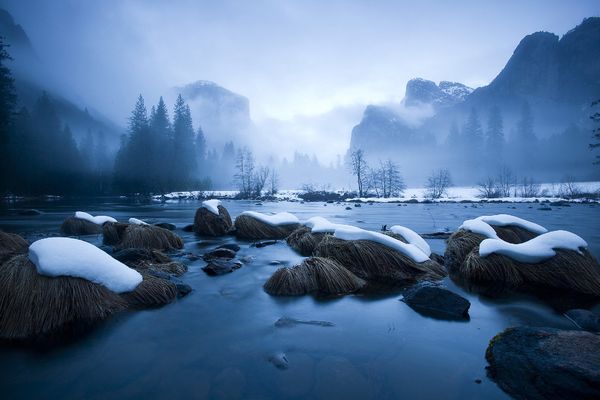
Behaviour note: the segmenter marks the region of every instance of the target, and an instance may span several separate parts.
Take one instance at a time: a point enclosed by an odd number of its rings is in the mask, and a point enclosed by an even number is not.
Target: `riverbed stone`
[[[402,301],[419,313],[423,315],[439,319],[469,319],[468,311],[470,307],[470,301],[461,296],[444,288],[436,286],[424,285],[408,289],[403,294]]]
[[[526,327],[508,328],[491,340],[486,352],[486,358],[489,364],[488,373],[505,392],[517,399],[547,399],[552,398],[575,399],[600,399],[600,336],[591,332],[572,330],[561,330],[552,328]]]

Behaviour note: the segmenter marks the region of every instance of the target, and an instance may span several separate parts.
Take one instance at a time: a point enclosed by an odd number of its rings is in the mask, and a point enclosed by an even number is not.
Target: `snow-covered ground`
[[[470,186],[458,186],[449,188],[445,197],[434,201],[441,202],[451,202],[470,201],[474,202],[489,201],[505,202],[564,201],[580,202],[588,199],[568,199],[561,196],[561,183],[544,183],[540,185],[540,191],[541,195],[536,197],[506,197],[487,199],[481,197],[481,193],[476,185]],[[238,191],[186,191],[182,192],[173,192],[163,195],[152,196],[154,200],[161,201],[184,200],[191,200],[211,198],[232,199],[237,195]],[[420,202],[428,200],[425,194],[426,189],[422,187],[418,188],[410,188],[406,189],[401,197],[380,198],[376,197],[358,197],[345,199],[346,201],[365,202],[399,202],[418,201]],[[300,201],[299,195],[304,192],[301,190],[281,190],[274,196],[277,200],[284,201]],[[576,184],[579,190],[584,193],[593,193],[598,194],[600,191],[600,182],[580,182]]]

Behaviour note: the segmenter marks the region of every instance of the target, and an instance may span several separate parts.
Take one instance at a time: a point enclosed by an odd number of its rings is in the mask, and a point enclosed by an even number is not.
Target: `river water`
[[[303,259],[282,243],[262,248],[249,247],[249,242],[236,241],[242,246],[238,256],[253,256],[254,260],[228,275],[211,277],[202,272],[203,260],[188,262],[189,270],[181,279],[194,289],[188,296],[162,308],[121,314],[113,317],[76,342],[54,348],[30,349],[0,346],[0,392],[5,399],[208,398],[280,399],[284,398],[437,399],[501,399],[509,397],[486,376],[485,350],[490,339],[505,328],[520,325],[546,326],[568,329],[574,328],[560,313],[533,297],[522,295],[497,300],[466,292],[446,278],[443,285],[471,300],[470,322],[437,320],[419,315],[400,300],[399,294],[376,297],[348,296],[331,299],[321,299],[310,296],[286,298],[271,297],[262,290],[262,285],[278,267],[272,261],[291,266]],[[508,213],[534,221],[551,230],[567,229],[583,237],[596,257],[600,257],[600,206],[581,204],[541,211],[538,204],[484,204],[476,207],[470,204],[374,204],[345,210],[346,204],[267,202],[257,206],[253,201],[223,201],[233,217],[246,209],[267,212],[290,211],[302,219],[319,215],[336,222],[377,230],[383,225],[401,224],[421,233],[456,229],[464,220],[481,215]],[[62,221],[77,210],[109,215],[121,220],[136,217],[151,222],[173,222],[185,242],[185,252],[201,254],[219,244],[180,229],[191,223],[199,202],[136,203],[123,199],[88,199],[83,201],[24,202],[0,205],[0,229],[21,234],[31,240],[47,234],[57,234]],[[298,325],[280,328],[273,324],[281,317],[332,322],[335,326]],[[289,363],[287,369],[278,369],[270,360],[284,354]],[[38,216],[18,216],[17,209],[36,208],[44,213]],[[428,240],[434,252],[444,253],[444,240]],[[102,236],[88,236],[83,238],[99,246]],[[227,237],[218,242],[235,242],[235,238]]]

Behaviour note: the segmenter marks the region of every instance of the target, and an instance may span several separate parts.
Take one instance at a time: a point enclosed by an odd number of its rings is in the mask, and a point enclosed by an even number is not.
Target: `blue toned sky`
[[[471,86],[486,85],[501,70],[519,41],[527,34],[543,30],[562,35],[589,16],[600,15],[600,4],[597,0],[467,1],[365,1],[338,0],[272,1],[138,1],[10,0],[0,2],[28,32],[37,52],[56,76],[55,81],[122,124],[139,92],[153,99],[170,88],[201,79],[213,81],[249,98],[253,120],[290,120],[323,114],[338,109],[360,109],[365,104],[400,100],[403,96],[407,80],[414,77],[461,82]]]

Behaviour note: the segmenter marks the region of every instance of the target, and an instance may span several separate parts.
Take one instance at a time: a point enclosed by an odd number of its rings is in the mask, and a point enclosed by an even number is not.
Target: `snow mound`
[[[401,235],[409,244],[413,244],[429,257],[431,255],[431,251],[430,247],[426,241],[422,237],[412,230],[406,227],[398,225],[393,225],[389,230],[393,233]]]
[[[251,217],[269,225],[274,226],[288,225],[295,224],[299,224],[299,219],[294,215],[288,212],[282,212],[272,215],[264,214],[259,212],[251,211],[244,211],[239,215],[245,215]]]
[[[219,214],[218,206],[221,205],[221,201],[216,199],[210,199],[212,200],[207,200],[202,202],[202,208],[206,209],[212,213],[218,216]]]
[[[343,228],[352,229],[350,228],[360,229],[349,225],[339,224],[333,223],[322,217],[318,216],[316,217],[312,217],[307,220],[304,225],[310,228],[312,233],[334,233],[337,228]]]
[[[132,291],[142,282],[142,275],[133,269],[118,261],[97,247],[87,242],[71,238],[54,237],[38,240],[29,246],[29,259],[34,263],[39,274],[52,277],[65,276],[80,278],[102,285],[115,292],[120,293]]]
[[[418,247],[413,244],[407,244],[382,233],[364,230],[356,227],[350,227],[351,229],[344,227],[338,227],[334,233],[334,237],[344,240],[366,240],[378,243],[393,249],[407,256],[417,263],[421,263],[429,260],[429,257]]]
[[[479,234],[488,238],[499,239],[495,231],[492,226],[480,219],[471,219],[463,222],[463,224],[458,228],[472,232],[476,234]]]
[[[538,234],[542,234],[548,232],[546,228],[542,226],[532,222],[512,215],[506,214],[496,214],[498,215],[485,216],[481,216],[475,219],[481,220],[485,222],[490,225],[499,226],[517,226],[525,229],[531,232]]]
[[[128,222],[131,224],[140,225],[147,225],[149,224],[144,221],[136,218],[131,217],[133,218],[129,218]]]
[[[565,249],[580,252],[579,248],[587,248],[587,242],[577,235],[568,231],[560,230],[542,234],[526,242],[519,244],[512,244],[499,239],[484,239],[480,245],[479,253],[482,258],[494,253],[500,254],[508,257],[516,261],[526,263],[539,263],[556,255],[555,249]]]
[[[118,221],[114,218],[109,216],[95,216],[95,217],[88,213],[80,211],[75,212],[75,218],[86,220],[90,222],[98,225],[102,225],[107,222],[111,222],[115,223]]]

